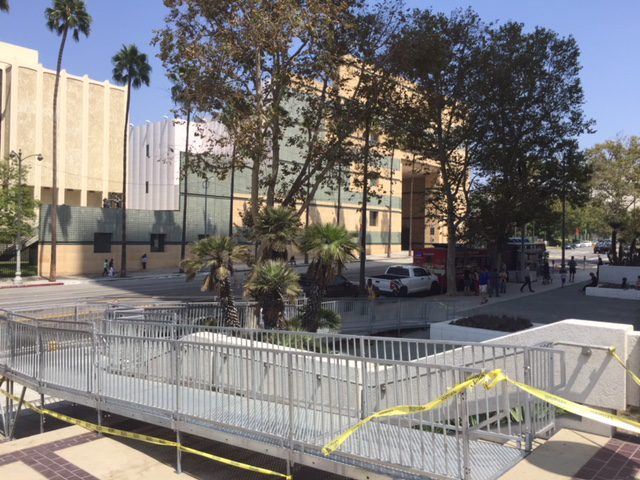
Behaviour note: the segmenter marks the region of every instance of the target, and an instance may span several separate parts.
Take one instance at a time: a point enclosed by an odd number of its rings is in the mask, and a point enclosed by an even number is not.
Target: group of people
[[[114,259],[112,258],[110,259],[104,259],[102,276],[115,277],[116,273],[114,263]]]
[[[102,276],[114,277],[116,276],[116,272],[114,264],[114,258],[106,259],[105,257],[103,264],[103,269]],[[148,261],[148,256],[144,252],[140,259],[142,268],[144,270],[146,270]]]
[[[501,269],[499,273],[497,269],[490,270],[483,268],[479,270],[471,267],[466,267],[463,272],[463,279],[464,295],[468,296],[471,295],[481,296],[481,303],[486,303],[489,297],[494,295],[498,297],[502,294],[506,294],[508,276],[505,268]]]

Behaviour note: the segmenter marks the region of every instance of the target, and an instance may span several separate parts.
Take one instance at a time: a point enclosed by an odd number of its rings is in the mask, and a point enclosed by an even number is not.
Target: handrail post
[[[527,393],[525,396],[524,417],[525,421],[525,452],[532,452],[533,437],[532,416],[531,407],[532,399],[531,395]],[[524,356],[524,383],[528,385],[532,384],[531,365],[530,350],[525,347]]]
[[[293,452],[294,448],[293,441],[293,423],[294,419],[293,410],[294,409],[293,400],[294,395],[293,388],[294,388],[293,379],[292,353],[290,350],[287,354],[287,366],[288,388],[289,405],[288,420],[289,424],[288,433],[288,444],[287,475],[291,475],[291,471],[293,464]]]
[[[364,337],[361,336],[359,340],[360,340],[360,350],[359,355],[361,358],[361,366],[358,379],[360,386],[360,411],[359,418],[364,419],[368,411],[367,408],[367,391],[365,387],[365,382],[367,378],[366,371],[366,367],[364,349]]]
[[[468,480],[471,478],[470,455],[470,431],[468,411],[468,397],[466,392],[462,392],[459,397],[461,404],[462,430],[462,480]]]
[[[176,473],[181,475],[182,471],[181,458],[182,460],[181,439],[181,434],[179,428],[179,413],[180,381],[180,349],[179,340],[177,337],[177,324],[174,324],[174,334],[172,340],[173,348],[174,366],[175,388],[175,398],[174,421],[174,425],[176,433],[176,441],[177,445],[176,450]]]
[[[92,375],[89,376],[92,380],[89,390],[94,396],[96,404],[97,422],[98,426],[102,426],[101,395],[100,357],[99,352],[100,345],[99,341],[98,324],[101,322],[97,322],[92,325],[93,356],[92,361]]]

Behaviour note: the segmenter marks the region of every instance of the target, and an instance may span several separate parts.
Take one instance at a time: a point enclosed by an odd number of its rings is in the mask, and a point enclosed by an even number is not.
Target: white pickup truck
[[[370,278],[374,287],[378,289],[381,293],[399,296],[406,296],[411,294],[427,292],[432,293],[439,293],[440,289],[437,276],[433,275],[424,268],[410,265],[397,265],[388,267],[384,275],[380,275],[367,278],[367,283]]]

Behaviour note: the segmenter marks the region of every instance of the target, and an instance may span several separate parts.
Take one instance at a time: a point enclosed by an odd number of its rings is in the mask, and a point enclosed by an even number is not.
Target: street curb
[[[3,289],[26,288],[41,287],[57,286],[61,286],[64,285],[64,282],[47,282],[49,283],[34,284],[16,285],[0,286],[0,290]]]

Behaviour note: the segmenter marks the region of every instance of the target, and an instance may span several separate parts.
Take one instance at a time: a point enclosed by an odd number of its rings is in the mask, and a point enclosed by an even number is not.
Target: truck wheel
[[[407,297],[408,295],[408,288],[405,286],[404,286],[400,289],[399,294],[399,296],[402,297]]]
[[[435,295],[439,294],[441,290],[438,282],[433,282],[430,289],[430,293],[433,295]]]

